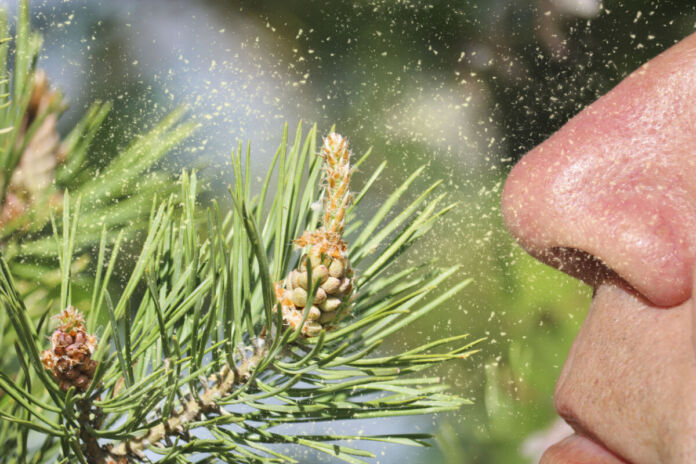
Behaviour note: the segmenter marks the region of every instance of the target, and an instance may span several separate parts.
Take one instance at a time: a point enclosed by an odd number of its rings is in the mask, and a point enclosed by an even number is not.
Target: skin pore
[[[694,269],[696,262],[696,37],[695,33],[639,68],[606,95],[585,109],[516,164],[508,178],[502,196],[502,213],[508,229],[528,252],[540,260],[593,285],[596,294],[580,331],[570,351],[556,387],[555,402],[559,413],[577,433],[546,451],[541,463],[696,463],[696,354],[694,350]]]

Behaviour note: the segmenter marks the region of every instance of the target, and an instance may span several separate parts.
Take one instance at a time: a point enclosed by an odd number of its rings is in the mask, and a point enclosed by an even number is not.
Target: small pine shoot
[[[292,270],[285,281],[276,283],[276,295],[281,304],[283,321],[294,329],[301,327],[301,333],[305,336],[317,336],[322,329],[331,329],[349,312],[354,285],[354,276],[348,260],[348,247],[342,236],[344,230],[346,211],[352,198],[349,187],[351,174],[350,158],[351,154],[346,140],[340,134],[332,133],[325,138],[321,153],[324,163],[324,210],[322,226],[316,230],[306,231],[294,242],[305,251],[299,262],[297,269]]]

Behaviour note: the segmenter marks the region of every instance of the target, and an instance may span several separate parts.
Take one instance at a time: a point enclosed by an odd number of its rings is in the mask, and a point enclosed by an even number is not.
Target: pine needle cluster
[[[61,255],[65,254],[66,244],[55,240],[54,229],[63,227],[64,196],[70,191],[68,207],[75,208],[80,201],[82,227],[71,246],[71,254],[75,254],[73,278],[88,286],[89,282],[79,271],[87,269],[90,264],[89,253],[105,233],[107,243],[121,242],[145,228],[153,199],[158,195],[166,195],[177,190],[172,178],[152,168],[161,158],[193,133],[196,125],[182,121],[184,109],[177,109],[147,133],[138,136],[118,152],[104,156],[95,145],[112,107],[109,102],[94,102],[75,126],[63,136],[57,131],[57,122],[67,106],[61,93],[51,85],[47,74],[37,66],[42,36],[30,28],[28,0],[20,0],[14,40],[10,37],[6,11],[0,9],[0,248],[22,296],[33,303],[29,309],[31,318],[38,321],[57,309],[51,303],[60,297],[61,275],[57,268]],[[0,350],[7,352],[16,340],[6,316],[0,311]],[[16,361],[1,356],[0,368],[17,369]]]
[[[414,172],[365,223],[355,213],[386,166],[383,162],[354,195],[349,180],[371,152],[353,162],[345,139],[332,133],[318,150],[316,126],[305,132],[300,125],[291,144],[286,130],[257,196],[251,196],[250,149],[233,152],[234,177],[227,208],[214,201],[206,208],[199,203],[197,174],[183,172],[176,191],[150,209],[142,246],[124,285],[113,281],[114,270],[124,264],[122,237],[138,226],[132,216],[127,223],[109,219],[100,227],[89,301],[75,306],[76,251],[95,240],[91,222],[106,197],[127,197],[109,208],[136,202],[141,186],[147,195],[148,182],[124,191],[153,161],[190,131],[190,125],[176,125],[178,114],[138,141],[109,165],[112,175],[79,182],[84,175],[74,156],[87,156],[75,147],[94,137],[93,125],[100,111],[98,106],[85,120],[65,151],[65,160],[50,188],[59,195],[60,220],[47,218],[54,233],[33,241],[16,239],[26,254],[48,242],[58,261],[57,310],[23,293],[9,250],[0,257],[0,305],[3,341],[12,340],[11,361],[0,365],[0,462],[73,463],[96,464],[218,462],[236,463],[297,462],[298,453],[306,449],[354,464],[376,457],[359,445],[368,440],[400,445],[429,446],[428,434],[351,434],[340,430],[352,420],[436,413],[457,410],[469,401],[451,393],[441,378],[426,376],[426,371],[444,362],[465,359],[477,351],[466,335],[423,341],[403,352],[381,353],[377,350],[386,338],[439,307],[469,284],[468,278],[447,289],[443,284],[459,272],[457,267],[439,269],[426,262],[407,267],[398,258],[454,206],[441,204],[445,195],[435,195],[439,181],[395,211],[423,169]],[[36,51],[28,47],[28,5],[21,3],[16,56]],[[33,83],[29,65],[16,66],[13,78]],[[309,435],[301,431],[310,423],[330,423],[324,433]],[[3,126],[18,137],[24,115]],[[305,291],[305,301],[294,300],[297,289]],[[7,109],[19,104],[17,98],[7,101]],[[34,90],[18,93],[28,101]],[[14,153],[16,140],[3,146]],[[298,311],[302,319],[292,318],[288,311]],[[48,313],[60,315],[55,326]],[[30,215],[38,202],[26,207]],[[314,308],[321,314],[310,320]]]

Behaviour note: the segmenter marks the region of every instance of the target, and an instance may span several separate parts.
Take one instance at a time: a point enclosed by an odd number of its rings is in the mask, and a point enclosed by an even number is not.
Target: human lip
[[[541,459],[539,464],[630,464],[629,462],[611,452],[604,446],[582,435],[574,434],[549,447],[544,454]]]

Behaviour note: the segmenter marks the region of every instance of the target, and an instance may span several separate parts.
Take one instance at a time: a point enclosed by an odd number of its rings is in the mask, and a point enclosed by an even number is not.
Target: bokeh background
[[[375,153],[354,177],[358,186],[386,158],[389,167],[370,198],[365,199],[360,214],[367,217],[380,205],[382,197],[421,165],[427,165],[421,189],[436,179],[445,179],[442,189],[458,207],[403,260],[435,259],[440,265],[462,264],[457,280],[472,276],[474,283],[434,315],[388,341],[386,350],[422,339],[464,333],[487,338],[475,358],[442,368],[441,377],[475,404],[455,414],[364,425],[402,431],[431,431],[437,434],[437,446],[427,450],[375,448],[381,463],[534,463],[551,436],[566,433],[555,417],[552,402],[553,386],[573,338],[583,320],[591,290],[528,258],[505,233],[499,214],[499,196],[506,173],[523,154],[550,135],[577,112],[613,87],[630,71],[695,30],[696,7],[692,1],[642,0],[448,0],[436,1],[382,0],[271,0],[263,1],[175,0],[33,0],[33,25],[44,34],[45,46],[39,63],[72,102],[61,127],[70,127],[93,99],[112,100],[116,106],[96,143],[106,159],[112,150],[180,104],[188,104],[190,117],[202,123],[195,139],[168,158],[162,169],[201,168],[212,193],[221,196],[231,177],[228,155],[238,141],[252,141],[252,171],[261,176],[277,146],[284,124],[317,124],[324,133],[334,124],[360,154],[372,146]],[[17,2],[4,2],[13,16]]]

